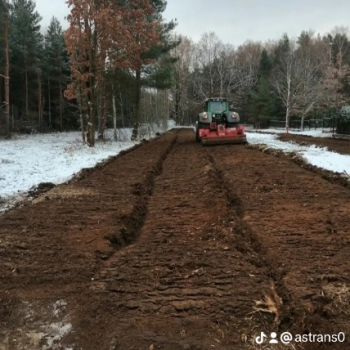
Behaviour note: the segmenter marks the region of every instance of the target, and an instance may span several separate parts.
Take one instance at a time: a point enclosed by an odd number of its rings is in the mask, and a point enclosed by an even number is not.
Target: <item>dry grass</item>
[[[346,316],[350,316],[350,287],[344,283],[334,282],[335,283],[330,283],[323,285],[321,295],[331,299],[332,301],[332,308],[335,308],[339,312],[345,314]]]
[[[67,185],[63,185],[54,188],[35,199],[33,201],[34,204],[37,203],[44,201],[48,199],[63,198],[73,198],[86,196],[90,196],[96,194],[95,192],[90,189],[84,188],[76,188],[72,186]]]
[[[253,313],[258,312],[269,313],[275,315],[274,323],[274,327],[277,327],[279,325],[281,318],[281,310],[283,303],[282,299],[277,293],[275,289],[275,285],[273,281],[270,282],[270,287],[264,294],[262,300],[255,300],[255,304]]]

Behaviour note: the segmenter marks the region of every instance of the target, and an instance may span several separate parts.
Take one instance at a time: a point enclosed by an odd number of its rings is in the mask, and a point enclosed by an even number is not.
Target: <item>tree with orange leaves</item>
[[[141,97],[141,71],[143,65],[152,63],[153,59],[149,58],[147,54],[155,44],[160,44],[160,35],[161,27],[158,15],[152,5],[150,0],[138,0],[140,1],[135,1],[128,5],[130,11],[126,13],[129,16],[125,18],[125,24],[129,27],[129,31],[132,37],[128,60],[128,68],[132,69],[135,73],[135,89],[134,118],[134,126],[132,139],[136,140],[138,135],[139,119],[139,109]]]
[[[93,148],[95,140],[95,127],[97,94],[102,93],[107,69],[112,69],[117,67],[134,69],[140,65],[140,57],[159,41],[159,22],[149,20],[155,11],[148,0],[137,0],[129,1],[122,5],[115,1],[91,0],[68,0],[68,6],[72,9],[68,19],[70,26],[65,35],[67,49],[70,59],[73,83],[68,86],[65,96],[70,99],[77,99],[80,108],[87,122],[87,144]]]

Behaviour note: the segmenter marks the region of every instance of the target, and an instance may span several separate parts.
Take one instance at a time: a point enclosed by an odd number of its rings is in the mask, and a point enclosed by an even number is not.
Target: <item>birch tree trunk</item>
[[[305,130],[304,129],[304,125],[305,115],[302,115],[301,120],[301,131]]]
[[[287,80],[287,91],[286,116],[286,134],[290,133],[289,132],[289,122],[290,106],[291,88],[291,78],[289,74],[288,73]]]
[[[113,137],[116,142],[117,140],[117,117],[116,104],[115,93],[114,84],[113,86],[112,101],[113,119]]]

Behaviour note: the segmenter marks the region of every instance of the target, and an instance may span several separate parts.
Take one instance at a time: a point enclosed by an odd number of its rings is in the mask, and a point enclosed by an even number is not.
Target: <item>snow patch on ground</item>
[[[13,317],[17,317],[20,321],[21,325],[17,328],[7,328],[0,329],[0,335],[3,340],[1,344],[4,344],[4,349],[0,344],[0,349],[24,350],[29,349],[54,350],[69,350],[73,344],[68,344],[69,347],[64,347],[63,344],[67,335],[72,331],[72,326],[69,315],[66,309],[67,304],[64,300],[52,301],[39,300],[32,302],[26,301],[18,302],[12,309]]]
[[[53,314],[56,318],[57,317],[60,315],[67,305],[67,303],[63,300],[59,300],[55,302],[53,306]]]
[[[272,148],[279,149],[287,153],[290,152],[294,152],[300,155],[310,164],[330,171],[350,174],[350,155],[343,155],[330,151],[326,148],[321,148],[314,146],[303,146],[290,142],[285,142],[277,140],[277,135],[258,133],[249,133],[247,135],[247,139],[250,144],[264,144]]]
[[[118,129],[117,135],[118,141],[113,141],[113,130],[106,130],[107,141],[97,142],[95,148],[90,148],[82,143],[80,133],[76,132],[49,134],[17,135],[14,139],[6,140],[0,140],[0,213],[26,198],[26,194],[32,187],[44,182],[58,184],[68,181],[83,168],[93,167],[98,163],[112,156],[116,156],[120,152],[137,144],[130,141],[132,129]],[[350,174],[350,156],[337,154],[329,151],[325,148],[319,148],[311,146],[302,146],[277,140],[277,135],[272,133],[284,133],[282,129],[267,129],[256,132],[247,132],[248,142],[254,144],[261,143],[274,148],[281,149],[287,152],[296,152],[306,159],[309,163],[328,170]],[[161,128],[142,126],[140,130],[140,138],[150,138],[157,132],[161,132]],[[300,132],[290,132],[319,137],[330,136],[320,130],[312,130]],[[176,127],[174,120],[169,120],[168,129]]]
[[[73,132],[71,133],[47,134],[25,135],[17,136],[15,140],[4,140],[0,142],[0,197],[7,197],[15,194],[18,192],[26,192],[33,186],[43,182],[50,182],[57,184],[67,181],[75,174],[83,168],[93,167],[99,162],[111,156],[115,156],[121,151],[131,147],[136,143],[132,142],[115,142],[109,141],[96,143],[96,147],[90,148],[83,144],[78,133]]]
[[[316,137],[323,137],[327,138],[332,137],[332,133],[331,131],[323,132],[322,129],[309,129],[311,130],[297,131],[289,130],[289,133],[292,134],[309,136]],[[285,129],[278,129],[271,128],[267,129],[255,129],[250,131],[254,131],[258,133],[267,133],[280,134],[284,134],[286,133]]]
[[[53,323],[47,326],[45,338],[47,343],[48,344],[43,346],[43,350],[47,350],[56,348],[58,349],[59,348],[54,345],[60,342],[65,336],[69,334],[73,326],[69,323],[59,322],[57,323]]]
[[[59,184],[69,180],[83,168],[89,168],[106,159],[134,146],[137,142],[131,142],[132,128],[117,129],[117,141],[113,141],[113,130],[105,130],[105,141],[96,141],[95,148],[90,148],[82,143],[81,132],[67,132],[50,134],[16,135],[10,140],[0,140],[0,213],[26,198],[26,194],[32,187],[44,182]],[[158,133],[165,132],[163,127],[152,125],[141,125],[139,131],[139,139],[151,139]],[[175,122],[171,120],[168,123],[168,130],[175,126]]]

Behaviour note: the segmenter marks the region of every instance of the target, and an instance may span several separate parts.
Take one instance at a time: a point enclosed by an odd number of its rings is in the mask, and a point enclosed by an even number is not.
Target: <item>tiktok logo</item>
[[[258,344],[262,344],[264,343],[266,338],[267,338],[267,335],[263,332],[262,331],[259,337],[258,335],[255,339],[255,342]]]

